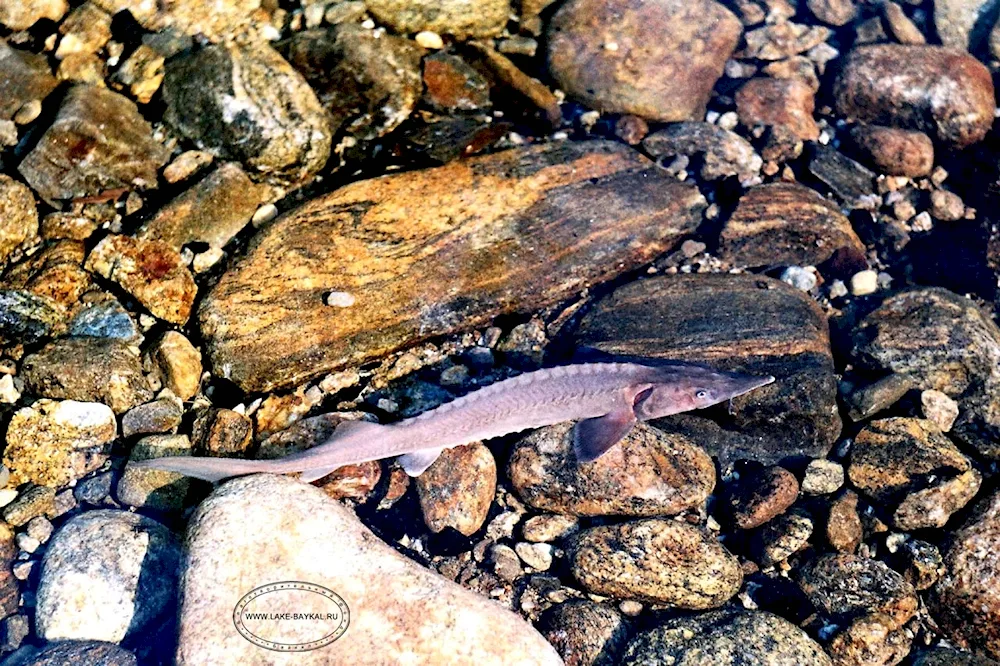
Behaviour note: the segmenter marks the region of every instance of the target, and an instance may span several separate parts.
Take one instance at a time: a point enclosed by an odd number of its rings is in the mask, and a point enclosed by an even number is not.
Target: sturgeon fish
[[[275,460],[246,460],[205,457],[163,457],[134,463],[137,467],[170,471],[214,482],[235,476],[257,473],[301,473],[300,478],[307,482],[321,478],[343,466],[398,456],[405,473],[416,477],[429,467],[444,449],[575,419],[573,447],[578,462],[593,462],[618,442],[639,422],[718,404],[773,382],[775,377],[716,370],[700,364],[644,359],[636,361],[578,363],[530,372],[491,384],[416,416],[385,426],[360,420],[340,423],[329,440],[315,447]]]

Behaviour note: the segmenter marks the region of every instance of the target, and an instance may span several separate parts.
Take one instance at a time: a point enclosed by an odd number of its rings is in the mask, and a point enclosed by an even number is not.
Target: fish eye
[[[701,389],[702,390],[698,390],[695,394],[696,399],[707,399],[709,394],[707,390]]]

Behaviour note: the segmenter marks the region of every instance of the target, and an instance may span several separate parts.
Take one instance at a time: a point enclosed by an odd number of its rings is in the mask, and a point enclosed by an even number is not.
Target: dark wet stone
[[[19,344],[28,344],[36,342],[52,334],[63,321],[63,313],[52,304],[50,300],[22,290],[0,289],[0,339]]]
[[[331,132],[344,131],[357,139],[370,140],[388,133],[401,124],[413,111],[422,93],[421,62],[422,49],[410,40],[386,34],[380,36],[356,24],[346,23],[326,29],[315,29],[298,33],[281,47],[291,65],[306,78],[329,115]]]
[[[47,200],[60,200],[94,196],[113,190],[156,188],[157,172],[169,159],[169,151],[153,138],[151,127],[128,98],[104,88],[88,85],[74,85],[66,94],[53,123],[17,168],[38,195]]]
[[[117,413],[122,413],[153,397],[143,374],[138,356],[124,343],[118,340],[94,338],[73,338],[54,341],[35,353],[24,358],[22,373],[27,391],[39,396],[72,400],[104,402]]]
[[[914,379],[908,375],[902,374],[892,374],[877,381],[852,391],[848,398],[849,407],[848,415],[853,421],[858,422],[865,420],[897,403],[904,395],[916,386]]]
[[[1000,405],[1000,332],[994,322],[978,308],[974,302],[944,289],[932,287],[912,290],[892,296],[860,323],[853,333],[853,356],[859,366],[883,372],[896,372],[912,375],[920,389],[937,389],[959,401],[960,413],[951,433],[989,458],[1000,457]]]
[[[928,542],[916,539],[911,539],[902,546],[901,557],[905,567],[902,572],[905,579],[918,591],[927,590],[934,585],[945,571],[943,557],[938,547]]]
[[[181,421],[183,414],[183,406],[179,401],[163,398],[137,406],[126,412],[122,418],[122,436],[126,438],[142,434],[155,434],[175,432]]]
[[[618,659],[628,640],[629,626],[619,611],[610,606],[586,600],[571,600],[555,606],[544,613],[539,624],[539,630],[554,647],[567,665],[580,666],[613,666],[618,663]]]
[[[699,173],[703,179],[710,180],[733,176],[742,181],[759,176],[762,160],[750,143],[736,133],[707,122],[692,121],[671,123],[664,128],[640,139],[645,150],[654,157],[665,158],[680,155],[691,157],[700,156],[702,163]],[[631,144],[638,143],[630,140],[631,131],[622,138]],[[638,118],[635,116],[625,116],[622,118]]]
[[[44,55],[31,53],[9,47],[6,41],[0,41],[0,120],[11,120],[23,106],[36,101],[43,101],[56,87],[58,83],[52,74]]]
[[[757,275],[706,274],[656,277],[627,284],[596,303],[580,324],[576,344],[612,353],[708,363],[721,368],[777,377],[777,382],[732,400],[732,415],[723,408],[707,413],[717,422],[700,415],[680,415],[656,421],[656,427],[683,434],[726,462],[746,457],[766,464],[797,456],[822,457],[839,435],[841,424],[836,407],[836,388],[826,319],[809,296],[780,281]]]
[[[131,314],[123,308],[117,300],[112,299],[93,304],[80,310],[70,322],[68,332],[70,336],[77,337],[111,338],[126,341],[134,341],[140,336],[137,325]]]
[[[946,573],[933,589],[928,602],[931,613],[954,644],[1000,660],[1000,493],[995,493],[978,505],[963,527],[953,534],[944,554]]]
[[[736,208],[724,225],[720,237],[720,256],[736,265],[753,267],[794,266],[816,266],[832,258],[839,267],[854,267],[856,271],[866,267],[865,247],[855,233],[848,218],[841,213],[839,207],[825,199],[812,189],[793,183],[778,182],[755,187],[741,197]]]
[[[680,666],[791,666],[832,666],[832,662],[820,646],[803,631],[783,618],[763,611],[719,610],[670,620],[653,629],[642,632],[632,640],[621,662],[622,666],[645,666],[665,664]]]
[[[859,208],[868,209],[879,206],[881,198],[876,195],[874,182],[875,174],[865,167],[832,147],[817,144],[812,146],[812,152],[808,167],[811,174],[824,184],[849,208],[855,209]]]
[[[750,540],[750,552],[756,562],[763,566],[771,566],[784,561],[807,546],[815,525],[811,518],[802,512],[794,510],[788,513],[778,516],[753,533]]]
[[[241,44],[231,42],[224,45],[214,45],[167,61],[162,93],[166,108],[164,119],[180,133],[195,142],[199,147],[218,152],[238,160],[250,169],[279,181],[293,183],[309,178],[323,168],[329,156],[332,132],[327,116],[315,94],[300,74],[266,43],[257,42]]]
[[[532,507],[558,513],[584,516],[605,515],[650,516],[678,514],[705,501],[715,486],[715,469],[710,457],[683,435],[670,435],[644,424],[637,425],[621,442],[595,461],[580,464],[572,453],[572,424],[562,424],[536,430],[515,445],[508,471],[511,482],[521,498]]]
[[[33,647],[23,648],[2,663],[6,666],[66,666],[70,664],[89,664],[95,666],[137,666],[138,662],[133,653],[113,643],[87,640],[61,640],[49,644],[42,648]]]
[[[999,662],[984,656],[945,647],[939,647],[921,652],[914,656],[911,666],[1000,666]]]

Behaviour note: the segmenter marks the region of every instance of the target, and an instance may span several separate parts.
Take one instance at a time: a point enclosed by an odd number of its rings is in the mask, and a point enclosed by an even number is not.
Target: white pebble
[[[444,42],[440,35],[432,31],[422,31],[417,33],[414,38],[418,45],[424,48],[437,50],[444,48]]]
[[[814,271],[809,267],[789,266],[783,272],[780,277],[782,281],[802,291],[808,292],[814,288],[817,284],[817,277]]]
[[[325,301],[326,305],[336,307],[349,307],[355,304],[356,299],[351,293],[340,291],[331,291],[326,297]]]
[[[878,274],[873,270],[864,270],[853,275],[850,280],[850,290],[852,295],[857,296],[863,296],[872,294],[876,292],[878,288]]]
[[[838,298],[848,295],[848,290],[843,281],[838,279],[833,281],[830,285],[829,290],[829,296],[831,299]]]
[[[251,221],[254,227],[258,227],[272,220],[276,217],[278,212],[277,207],[272,203],[261,206],[253,215]]]
[[[20,392],[15,387],[12,375],[7,374],[0,376],[0,403],[6,403],[11,404],[16,402],[21,396]]]

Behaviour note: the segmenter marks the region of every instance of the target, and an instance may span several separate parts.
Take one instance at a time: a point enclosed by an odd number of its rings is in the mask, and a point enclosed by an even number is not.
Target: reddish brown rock
[[[975,512],[961,529],[955,533],[945,554],[947,572],[933,589],[929,602],[931,613],[955,644],[996,659],[1000,659],[1000,493],[995,493],[976,507]]]
[[[837,264],[863,267],[865,263],[865,247],[854,231],[848,218],[841,213],[839,207],[822,197],[814,190],[795,183],[776,182],[752,188],[742,197],[733,213],[722,229],[720,237],[720,255],[735,265],[752,267],[769,266],[803,266],[818,265],[837,255]]]
[[[364,500],[375,488],[381,479],[382,467],[380,461],[369,461],[356,465],[348,465],[340,468],[319,480],[316,483],[326,494],[334,499],[348,499]]]
[[[746,474],[727,488],[726,497],[726,506],[732,516],[734,524],[741,529],[752,529],[760,526],[786,511],[798,499],[799,483],[792,473],[782,467],[772,466]]]
[[[448,111],[454,110],[471,111],[488,107],[490,102],[488,83],[484,77],[458,56],[443,52],[439,52],[423,59],[423,79],[425,87],[425,98],[432,106]]]
[[[815,102],[813,89],[805,82],[796,78],[784,79],[765,77],[758,77],[752,79],[742,86],[736,94],[737,110],[741,124],[752,129],[755,125],[782,126],[790,130],[794,136],[805,141],[815,141],[819,135],[819,129],[813,117]]]
[[[85,267],[90,271],[115,282],[131,294],[155,316],[168,322],[179,324],[186,323],[190,315],[197,288],[192,275],[182,261],[179,253],[162,241],[141,240],[126,236],[112,235],[102,240],[88,256]]]
[[[680,0],[572,0],[563,5],[552,19],[549,28],[549,68],[562,89],[588,106],[603,111],[632,114],[657,121],[702,120],[714,84],[723,73],[724,64],[736,47],[742,30],[739,20],[721,4],[710,0],[687,2]]]
[[[953,148],[962,148],[980,141],[993,124],[995,103],[993,82],[988,69],[968,53],[937,46],[918,46],[891,44],[856,47],[847,55],[842,69],[834,85],[834,96],[838,112],[853,120],[926,132],[941,143]]]
[[[479,442],[443,451],[438,459],[415,481],[425,523],[432,532],[439,532],[447,527],[451,527],[469,537],[481,528],[487,517],[496,489],[497,473],[495,460],[489,449]]]
[[[252,442],[253,426],[250,418],[233,410],[209,408],[204,410],[196,417],[192,427],[192,444],[198,455],[238,456],[244,453]]]
[[[444,166],[353,183],[289,213],[257,235],[245,259],[226,273],[203,303],[198,316],[214,368],[246,390],[269,390],[378,356],[426,338],[477,326],[504,312],[531,311],[562,300],[582,289],[641,266],[675,245],[699,225],[704,201],[695,188],[675,181],[627,146],[605,142],[581,142],[528,147],[450,163]],[[325,302],[330,291],[350,294],[354,304],[334,309]]]
[[[136,105],[125,97],[107,89],[89,85],[75,85],[69,89],[52,124],[17,169],[41,197],[47,200],[59,200],[100,195],[108,191],[156,187],[158,170],[169,159],[169,151],[153,138],[151,127],[138,111]]]
[[[572,453],[572,424],[561,424],[537,430],[520,441],[511,455],[509,478],[520,496],[532,508],[581,516],[619,515],[638,516],[674,515],[701,504],[713,490],[715,483],[715,469],[710,457],[683,435],[669,435],[647,425],[636,426],[621,442],[595,461],[581,464]]]
[[[81,241],[62,240],[47,244],[38,252],[11,267],[3,279],[9,288],[20,288],[44,298],[57,305],[65,311],[69,311],[76,307],[81,296],[92,286],[92,276],[82,268],[86,249]]]
[[[907,130],[876,125],[859,124],[852,128],[850,136],[859,158],[883,173],[914,178],[929,174],[934,165],[934,152],[932,140],[923,132]]]
[[[863,529],[858,512],[858,495],[852,491],[846,491],[830,503],[825,532],[827,540],[836,551],[847,553],[853,553],[861,543],[863,536]]]

